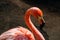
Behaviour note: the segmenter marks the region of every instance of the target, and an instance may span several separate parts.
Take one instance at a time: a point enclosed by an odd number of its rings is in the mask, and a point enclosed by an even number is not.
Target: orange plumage
[[[11,29],[3,33],[0,35],[0,40],[35,40],[36,39],[36,40],[45,40],[42,34],[37,30],[37,28],[33,25],[33,23],[31,22],[30,15],[33,15],[36,19],[38,19],[39,22],[40,22],[41,25],[44,25],[42,23],[44,23],[44,20],[42,19],[43,14],[42,11],[38,8],[37,7],[33,7],[27,10],[25,14],[24,19],[26,24],[31,31],[28,30],[29,30],[20,26],[16,28]],[[36,36],[34,37],[34,36]],[[42,20],[42,21],[41,20]],[[35,38],[36,37],[36,38]]]

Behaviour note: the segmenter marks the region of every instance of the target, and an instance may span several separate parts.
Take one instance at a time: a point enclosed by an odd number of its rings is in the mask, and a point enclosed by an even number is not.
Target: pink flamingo
[[[24,19],[27,26],[28,26],[29,29],[32,30],[30,31],[27,29],[20,26],[16,28],[11,29],[3,33],[0,35],[0,40],[35,40],[36,39],[36,40],[45,40],[45,38],[43,37],[43,35],[37,30],[37,28],[33,25],[33,23],[31,22],[30,15],[33,15],[35,18],[38,19],[38,21],[40,23],[40,25],[44,25],[42,23],[45,23],[45,21],[43,20],[43,14],[42,11],[39,8],[36,7],[33,7],[27,10],[23,20]],[[33,31],[31,32],[31,31]],[[33,34],[35,34],[33,35]],[[34,36],[36,36],[34,37]]]

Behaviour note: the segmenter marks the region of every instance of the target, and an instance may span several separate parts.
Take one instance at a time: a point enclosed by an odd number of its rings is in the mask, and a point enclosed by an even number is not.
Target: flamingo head
[[[37,20],[38,18],[38,21],[40,25],[44,25],[45,24],[45,20],[43,19],[43,15],[42,11],[38,8],[37,7],[33,7],[29,9],[31,9],[31,15],[33,15]]]

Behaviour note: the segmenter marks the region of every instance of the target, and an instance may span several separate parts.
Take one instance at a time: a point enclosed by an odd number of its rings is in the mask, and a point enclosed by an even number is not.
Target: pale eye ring
[[[42,19],[44,17],[42,16],[38,16],[38,19]]]

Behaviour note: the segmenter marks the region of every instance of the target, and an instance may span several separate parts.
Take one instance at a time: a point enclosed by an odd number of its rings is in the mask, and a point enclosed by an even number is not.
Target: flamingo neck
[[[29,13],[27,12],[25,16],[25,22],[30,30],[32,31],[36,38],[36,40],[45,40],[43,36],[34,25],[31,21],[30,16],[31,13]]]

